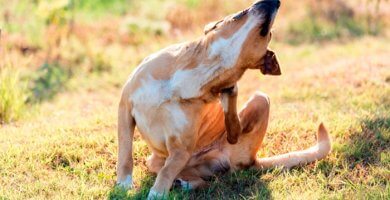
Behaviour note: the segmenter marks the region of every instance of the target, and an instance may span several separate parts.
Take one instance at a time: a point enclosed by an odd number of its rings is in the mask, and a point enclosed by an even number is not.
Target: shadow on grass
[[[259,179],[264,172],[256,170],[244,170],[232,174],[216,177],[210,183],[209,187],[192,191],[184,191],[180,189],[173,189],[170,193],[168,199],[190,199],[188,200],[197,199],[269,199],[271,198],[267,183]],[[139,191],[131,192],[127,192],[119,188],[115,187],[110,191],[108,198],[112,200],[123,199],[134,199],[139,200],[146,199],[150,188],[154,184],[155,177],[147,175],[141,182]]]
[[[336,155],[336,159],[326,159],[319,162],[316,168],[317,173],[321,173],[330,180],[325,186],[329,192],[348,190],[352,187],[355,192],[352,196],[358,197],[362,199],[381,199],[386,196],[386,191],[388,187],[388,178],[379,171],[382,170],[386,171],[390,165],[390,116],[387,114],[383,116],[378,116],[361,120],[361,129],[349,132],[339,143],[335,143],[332,154]],[[378,171],[379,175],[372,171]],[[371,188],[371,185],[376,186]],[[342,184],[336,183],[338,181]]]
[[[390,164],[390,160],[387,156],[390,151],[390,116],[386,115],[363,119],[361,122],[361,129],[350,133],[343,139],[342,144],[334,149],[334,153],[338,153],[341,157],[339,158],[348,162],[348,166],[339,165],[329,160],[323,160],[319,162],[314,173],[322,173],[327,177],[338,168],[344,168],[353,169],[360,166],[368,166],[372,165],[387,166]],[[250,170],[243,170],[232,174],[214,177],[214,180],[210,182],[210,186],[206,188],[188,192],[178,189],[173,189],[170,193],[168,199],[259,199],[271,199],[271,192],[268,187],[269,181],[260,178],[267,173],[266,171]],[[140,184],[140,189],[133,191],[127,192],[117,188],[113,188],[110,192],[108,198],[113,200],[120,199],[146,199],[149,191],[154,182],[155,177],[149,174],[144,177]],[[383,180],[381,183],[387,182]],[[303,169],[299,167],[298,170]],[[335,190],[335,188],[329,190]]]
[[[335,151],[340,153],[343,158],[349,163],[349,167],[353,168],[357,165],[361,165],[365,166],[370,165],[389,165],[389,160],[384,158],[386,153],[390,152],[390,116],[381,116],[379,117],[369,118],[361,121],[361,130],[352,133],[347,139],[346,143],[335,149]]]
[[[351,163],[366,165],[373,164],[379,164],[384,160],[381,160],[381,154],[386,151],[390,151],[390,117],[389,116],[385,117],[379,117],[371,119],[366,119],[362,121],[362,131],[356,133],[352,135],[349,142],[348,147],[345,152],[346,156]]]

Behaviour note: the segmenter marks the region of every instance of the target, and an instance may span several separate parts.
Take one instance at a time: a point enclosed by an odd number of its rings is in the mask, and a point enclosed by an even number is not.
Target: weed
[[[27,84],[22,79],[19,73],[19,70],[12,66],[13,65],[1,63],[0,66],[0,123],[7,123],[18,119],[24,114],[26,106],[26,102],[28,95]]]
[[[57,63],[44,63],[38,70],[33,79],[32,83],[30,87],[32,91],[32,95],[29,99],[29,102],[40,102],[46,100],[52,99],[55,95],[63,89],[65,84],[69,79],[71,75],[70,71],[65,69]]]
[[[84,0],[82,1],[75,1],[76,9],[78,10],[87,12],[100,14],[108,12],[122,14],[126,13],[131,7],[134,1],[135,0],[118,0],[114,1],[104,0]]]
[[[313,1],[307,9],[307,15],[298,23],[292,23],[288,28],[289,35],[288,33],[287,41],[293,44],[297,44],[305,42],[322,42],[328,40],[351,38],[360,37],[364,35],[376,35],[380,33],[383,25],[383,23],[379,18],[375,17],[378,20],[374,22],[370,20],[373,16],[367,13],[358,15],[352,7],[346,1],[333,0],[328,1]]]

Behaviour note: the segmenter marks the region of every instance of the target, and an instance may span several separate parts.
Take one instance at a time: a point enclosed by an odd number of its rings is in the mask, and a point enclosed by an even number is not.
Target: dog
[[[278,166],[288,168],[322,159],[330,152],[331,143],[325,127],[321,124],[318,131],[318,143],[310,149],[262,159],[256,157],[267,129],[269,117],[270,99],[263,93],[255,93],[241,111],[237,113],[237,97],[238,91],[237,82],[247,69],[256,69],[267,75],[280,75],[281,71],[276,55],[267,48],[272,36],[271,29],[280,5],[280,0],[263,0],[255,3],[247,9],[206,26],[204,36],[195,41],[171,46],[147,57],[132,74],[123,88],[118,111],[118,143],[117,184],[127,189],[133,187],[132,172],[133,168],[132,145],[134,130],[136,126],[153,154],[146,160],[149,170],[157,174],[156,180],[148,195],[148,199],[166,198],[171,187],[175,185],[188,189],[194,189],[208,185],[206,179],[216,174],[254,167],[261,169]]]

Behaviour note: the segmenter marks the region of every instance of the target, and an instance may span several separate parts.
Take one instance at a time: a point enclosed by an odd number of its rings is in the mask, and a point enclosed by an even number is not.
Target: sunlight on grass
[[[9,63],[4,63],[7,61],[1,61],[0,66],[0,81],[1,79],[0,86],[0,123],[7,123],[12,121],[17,120],[24,114],[26,108],[26,102],[28,97],[28,93],[27,86],[26,82],[22,80],[18,69],[14,67]]]
[[[156,177],[148,172],[145,162],[150,153],[146,144],[137,133],[134,143],[134,172],[135,188],[129,192],[114,187],[116,178],[117,142],[116,128],[117,106],[122,86],[135,67],[148,55],[171,44],[194,39],[203,35],[203,27],[208,22],[218,20],[251,4],[253,0],[165,0],[128,0],[108,1],[104,0],[16,1],[0,0],[1,47],[0,70],[0,199],[145,199]],[[240,108],[255,91],[263,91],[271,97],[271,119],[263,147],[258,153],[259,156],[269,156],[306,148],[316,143],[315,132],[320,122],[324,122],[333,139],[333,151],[331,155],[319,162],[285,171],[275,169],[264,171],[246,170],[223,176],[213,177],[208,188],[189,192],[173,188],[169,199],[388,199],[390,194],[390,56],[389,37],[390,2],[373,0],[355,1],[321,1],[303,0],[299,1],[283,1],[275,26],[271,47],[278,55],[283,73],[280,77],[263,76],[257,71],[248,71],[240,82],[239,103]]]

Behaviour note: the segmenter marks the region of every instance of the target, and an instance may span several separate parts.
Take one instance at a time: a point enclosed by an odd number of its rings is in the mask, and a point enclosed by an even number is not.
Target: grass
[[[29,99],[30,102],[38,102],[50,99],[54,97],[57,93],[63,90],[65,83],[69,80],[70,76],[70,72],[69,72],[57,63],[44,63],[37,71],[31,85],[32,94]]]
[[[281,78],[261,77],[255,72],[248,73],[241,82],[240,105],[256,90],[266,91],[273,101],[271,123],[264,147],[258,155],[266,156],[304,148],[314,143],[315,126],[321,121],[325,121],[334,139],[334,151],[327,159],[311,165],[284,172],[278,170],[262,171],[245,171],[230,175],[215,178],[209,189],[189,193],[175,190],[172,194],[172,198],[182,198],[199,199],[205,198],[246,199],[265,197],[278,199],[290,198],[294,199],[307,198],[371,198],[386,199],[389,194],[389,125],[390,89],[386,80],[389,75],[385,68],[389,63],[385,54],[377,56],[387,48],[382,39],[369,38],[354,44],[334,45],[323,50],[319,56],[323,59],[333,58],[332,51],[349,50],[349,45],[362,48],[369,43],[378,45],[368,56],[362,53],[346,58],[340,55],[335,60],[343,63],[352,60],[348,65],[321,65],[321,60],[302,67],[299,57],[293,58],[281,57],[285,71]],[[13,125],[6,125],[0,131],[1,184],[0,195],[9,198],[61,198],[70,199],[77,198],[86,199],[91,197],[117,199],[123,197],[139,199],[145,197],[155,177],[148,173],[144,162],[148,154],[146,145],[137,134],[135,145],[135,171],[136,189],[128,193],[114,189],[116,154],[116,104],[120,89],[114,85],[101,87],[88,87],[81,85],[79,87],[58,95],[52,101],[43,103],[38,110],[39,115]],[[348,68],[355,66],[354,75],[361,78],[349,77]],[[367,58],[372,61],[366,63],[359,61]],[[292,47],[279,47],[281,51]],[[73,81],[85,78],[76,76]],[[294,87],[286,86],[293,81]],[[91,77],[90,81],[99,82]],[[365,71],[366,67],[372,71]]]
[[[300,21],[300,23],[292,23],[289,26],[289,33],[288,42],[294,44],[306,42],[310,42],[327,41],[337,39],[359,37],[369,34],[376,35],[381,27],[380,21],[374,23],[376,30],[370,30],[369,26],[363,17],[356,17],[355,11],[342,1],[330,0],[328,4],[320,3],[319,4],[313,3],[309,5],[308,11],[308,16]],[[372,16],[364,16],[368,18]]]
[[[28,95],[27,85],[22,79],[20,75],[18,70],[9,63],[6,63],[6,61],[0,62],[0,81],[1,79],[0,86],[0,124],[4,123],[8,123],[12,121],[17,120],[22,116],[25,111],[26,107],[26,103]]]
[[[60,42],[48,56],[48,46],[39,42],[44,40],[48,26],[35,26],[31,36],[27,28],[13,26],[13,30],[3,32],[2,46],[14,65],[0,68],[1,86],[0,93],[10,97],[5,108],[23,117],[12,117],[12,123],[2,123],[0,129],[0,199],[144,199],[156,177],[147,171],[145,160],[149,153],[147,146],[137,133],[134,148],[135,167],[134,171],[135,189],[127,192],[115,188],[115,167],[117,156],[116,120],[117,105],[122,85],[137,64],[147,55],[170,44],[198,37],[201,33],[203,21],[211,20],[215,16],[203,6],[213,6],[211,1],[178,0],[189,12],[189,20],[194,12],[202,20],[185,22],[191,29],[184,32],[168,30],[155,35],[154,27],[160,27],[165,14],[150,12],[159,8],[169,7],[171,2],[150,0],[146,1],[122,1],[108,5],[98,3],[91,8],[88,0],[75,14],[81,18],[76,21],[72,35],[60,38]],[[270,156],[308,147],[315,143],[315,133],[319,122],[325,122],[333,138],[333,153],[324,160],[287,171],[276,169],[265,171],[245,170],[229,175],[214,177],[207,189],[190,192],[175,189],[169,194],[171,199],[388,199],[390,195],[390,80],[389,38],[384,31],[377,35],[364,34],[351,38],[327,38],[318,43],[291,43],[281,37],[289,33],[289,27],[294,19],[288,9],[296,5],[285,2],[283,6],[274,31],[275,39],[270,46],[278,53],[283,72],[282,77],[264,77],[257,71],[248,72],[240,82],[239,106],[243,105],[253,92],[260,90],[268,94],[272,101],[270,126],[263,147],[259,152],[258,156]],[[218,9],[217,15],[221,16],[239,8],[229,5]],[[10,23],[19,20],[18,9],[13,10],[11,4],[4,8],[11,9]],[[116,6],[130,4],[137,14],[125,13]],[[142,27],[132,27],[135,17],[146,19]],[[37,94],[34,104],[24,102],[32,94]],[[29,87],[20,87],[24,80],[20,77],[29,77]],[[35,6],[27,3],[18,6],[19,10]],[[23,19],[28,24],[36,24],[35,20]],[[113,11],[111,15],[105,11],[104,6]],[[240,1],[236,3],[243,7],[247,4]],[[99,14],[99,20],[89,21]],[[153,21],[158,24],[150,24],[146,21]],[[26,35],[18,34],[19,29]]]

